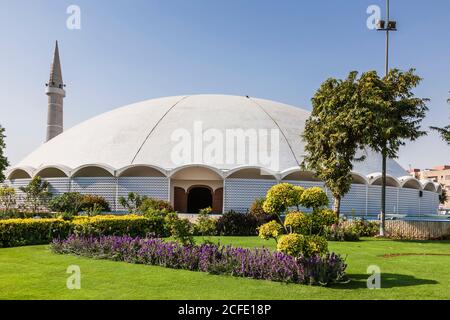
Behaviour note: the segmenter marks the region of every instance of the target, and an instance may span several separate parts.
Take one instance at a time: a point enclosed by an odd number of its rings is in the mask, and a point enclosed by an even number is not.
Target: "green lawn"
[[[58,255],[51,253],[47,246],[36,246],[0,249],[0,299],[450,299],[450,242],[431,242],[395,241],[367,239],[357,243],[330,243],[330,249],[347,256],[348,274],[352,281],[347,284],[325,288],[222,276],[216,276],[203,273],[157,267]],[[223,244],[232,244],[236,246],[254,247],[263,245],[273,247],[272,242],[266,242],[255,237],[214,237]],[[367,290],[366,285],[366,270],[369,265],[378,265],[382,272],[382,290]],[[66,270],[69,265],[78,265],[82,270],[81,290],[67,290],[66,285]],[[387,254],[422,254],[384,257]]]

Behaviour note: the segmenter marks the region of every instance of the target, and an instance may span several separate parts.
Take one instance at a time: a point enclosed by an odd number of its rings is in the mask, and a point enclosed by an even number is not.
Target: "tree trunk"
[[[341,197],[339,196],[334,196],[334,201],[333,210],[335,213],[338,219],[340,217],[340,213]]]
[[[384,237],[385,235],[385,223],[386,203],[386,162],[387,158],[386,153],[384,150],[382,153],[382,176],[381,197],[381,202],[380,223],[380,237]]]

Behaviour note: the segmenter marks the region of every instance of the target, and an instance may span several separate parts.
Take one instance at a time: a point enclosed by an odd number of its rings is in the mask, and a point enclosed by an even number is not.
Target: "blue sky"
[[[382,73],[384,69],[384,34],[366,28],[367,6],[374,4],[380,5],[384,12],[384,0],[318,0],[314,1],[220,0],[94,0],[0,0],[0,122],[7,130],[7,155],[13,165],[44,141],[47,104],[44,85],[48,79],[54,41],[59,39],[64,81],[67,83],[65,105],[65,127],[68,128],[95,115],[134,102],[164,96],[201,93],[221,93],[253,96],[270,99],[310,109],[310,99],[323,80],[329,77],[345,77],[350,70],[366,71],[374,69]],[[450,0],[391,0],[392,19],[398,20],[399,31],[392,36],[392,65],[401,69],[415,67],[424,80],[416,92],[419,96],[431,98],[430,110],[423,126],[448,124],[450,109],[445,100],[450,97]],[[409,166],[425,168],[445,163],[450,164],[450,149],[432,132],[429,136],[402,148],[399,161],[405,168]],[[67,7],[76,3],[81,9],[81,30],[66,29]]]

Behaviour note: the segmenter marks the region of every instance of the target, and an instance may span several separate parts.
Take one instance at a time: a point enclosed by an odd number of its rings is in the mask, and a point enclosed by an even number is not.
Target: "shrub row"
[[[198,246],[190,245],[184,245],[174,242],[166,242],[160,239],[144,239],[128,237],[82,237],[74,235],[65,240],[53,240],[52,245],[52,250],[57,253],[64,254],[72,254],[90,257],[133,263],[161,266],[171,268],[207,272],[213,274],[221,274],[283,282],[316,285],[325,285],[342,281],[345,276],[346,265],[341,257],[333,253],[322,256],[314,256],[309,258],[301,257],[296,258],[279,252],[272,252],[267,249],[252,249],[236,248],[229,246],[219,246],[212,244],[203,244]]]
[[[135,215],[129,215],[125,216],[112,216],[76,217],[69,222],[59,218],[55,219],[13,219],[0,221],[0,247],[9,247],[27,245],[33,245],[49,243],[55,238],[65,238],[72,234],[84,236],[117,235],[139,236],[143,237],[148,235],[161,237],[168,236],[163,218],[147,218]]]

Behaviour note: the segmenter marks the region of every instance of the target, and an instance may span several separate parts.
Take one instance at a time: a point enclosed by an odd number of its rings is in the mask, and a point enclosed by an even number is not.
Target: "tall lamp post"
[[[385,74],[387,78],[389,71],[389,32],[397,30],[397,25],[396,21],[390,21],[390,1],[386,0],[386,20],[379,20],[377,23],[377,30],[386,32],[386,41],[385,64]],[[382,181],[381,204],[380,221],[381,219],[380,228],[380,236],[383,237],[385,236],[385,225],[386,203],[386,165],[387,157],[385,149],[382,152]]]

